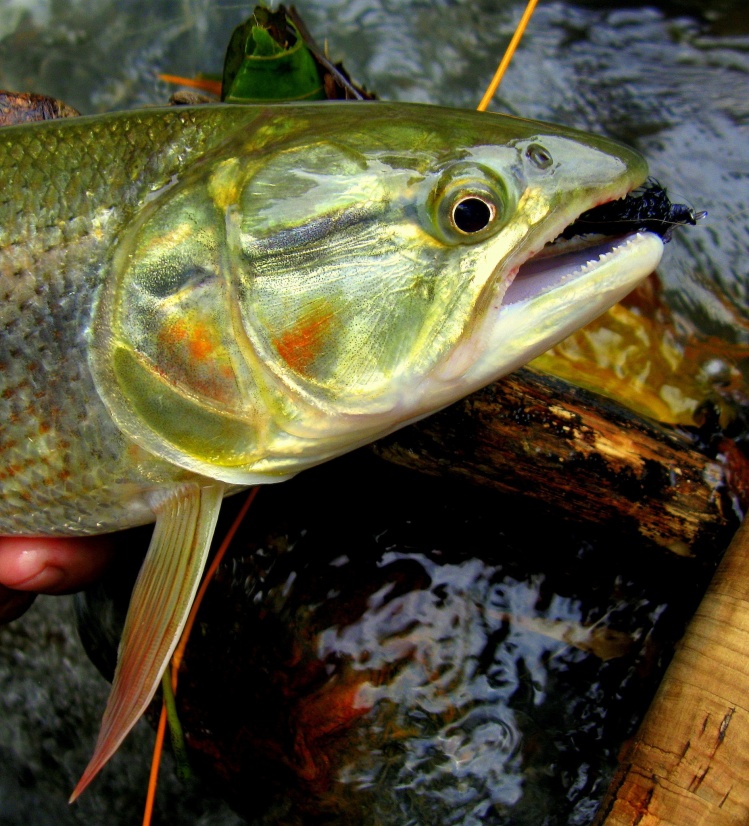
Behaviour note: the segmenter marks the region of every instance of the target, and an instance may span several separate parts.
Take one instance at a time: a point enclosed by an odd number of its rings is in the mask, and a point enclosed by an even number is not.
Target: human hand
[[[64,594],[80,590],[101,576],[113,557],[112,543],[109,536],[91,537],[42,537],[38,538],[22,537],[0,537],[0,624],[9,622],[24,613],[32,603],[37,593],[50,594]]]

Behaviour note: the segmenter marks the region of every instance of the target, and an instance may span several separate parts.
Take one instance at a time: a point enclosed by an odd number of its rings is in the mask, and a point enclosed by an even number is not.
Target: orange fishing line
[[[226,535],[201,585],[189,616],[182,636],[172,658],[172,689],[176,692],[178,677],[178,672],[197,613],[208,586],[220,564],[232,539],[243,520],[259,489],[255,487],[250,492],[243,506]],[[538,0],[529,0],[524,12],[504,55],[477,109],[484,112],[494,95],[524,33]],[[153,755],[143,826],[150,826],[157,781],[159,764],[166,730],[166,706],[164,703],[159,721]],[[214,92],[218,83],[214,81],[189,79],[168,75],[158,75],[161,80]]]
[[[523,35],[537,3],[537,0],[529,0],[525,10],[502,59],[481,101],[477,107],[477,111],[485,111],[495,93],[521,39]]]
[[[222,90],[222,82],[218,80],[213,80],[206,78],[187,78],[166,74],[159,74],[158,78],[166,83],[176,84],[209,92],[220,97]]]
[[[243,505],[226,534],[200,586],[179,643],[172,657],[171,664],[171,675],[172,691],[176,694],[179,669],[196,616],[208,587],[237,531],[244,519],[259,490],[257,486],[251,489]],[[150,826],[158,780],[158,774],[165,735],[167,718],[166,705],[163,701],[157,730],[153,753],[142,826]]]
[[[233,538],[246,515],[259,490],[257,486],[251,489],[243,505],[225,536],[204,578],[198,591],[179,643],[172,657],[173,678],[171,683],[176,692],[177,675],[196,616],[208,587],[220,564]]]
[[[151,824],[154,803],[158,780],[158,774],[165,735],[167,718],[166,709],[166,704],[162,703],[161,715],[160,715],[154,747],[147,791],[147,795],[142,822],[143,826],[150,826]]]

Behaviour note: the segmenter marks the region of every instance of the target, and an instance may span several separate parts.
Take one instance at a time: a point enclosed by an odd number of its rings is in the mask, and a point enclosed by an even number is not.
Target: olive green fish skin
[[[473,323],[477,308],[492,303],[491,276],[495,265],[538,247],[592,202],[595,193],[617,198],[646,177],[644,161],[624,147],[559,127],[506,118],[399,104],[321,105],[306,107],[207,106],[149,110],[0,129],[0,407],[0,534],[81,534],[105,532],[153,520],[152,495],[188,480],[219,479],[231,485],[277,480],[369,440],[452,400],[441,390],[409,407],[401,400],[442,362]],[[463,165],[509,205],[501,255],[446,235],[432,191],[452,186]],[[545,133],[560,153],[587,152],[592,163],[564,174],[581,176],[578,189],[563,178],[549,185],[542,155],[534,159],[524,146]],[[182,311],[215,334],[187,349],[176,339]],[[298,345],[311,351],[323,323],[337,325],[338,340],[304,357],[287,351]],[[380,254],[403,270],[370,295]],[[507,181],[494,170],[494,147],[508,162]],[[314,180],[320,194],[310,220],[309,180]],[[527,204],[526,177],[545,197]],[[512,209],[518,209],[528,232],[514,231]],[[205,347],[218,352],[215,362],[200,362]],[[360,322],[354,313],[359,305],[371,314]],[[301,287],[294,286],[299,270],[309,273]],[[335,290],[319,287],[323,278],[332,277]],[[197,265],[182,261],[194,252]],[[319,258],[333,275],[322,273]]]
[[[0,206],[0,419],[3,423],[0,435],[0,534],[75,534],[99,533],[154,520],[143,496],[150,491],[192,475],[137,448],[115,425],[96,391],[88,365],[88,333],[96,292],[106,272],[105,263],[120,230],[154,190],[166,184],[189,160],[207,150],[217,140],[209,113],[175,110],[159,114],[139,113],[99,119],[87,118],[0,130],[0,167],[3,181]],[[239,125],[253,121],[256,113],[238,110],[233,114]]]

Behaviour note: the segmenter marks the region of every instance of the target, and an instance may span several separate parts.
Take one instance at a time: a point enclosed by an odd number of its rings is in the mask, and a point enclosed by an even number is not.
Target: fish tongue
[[[145,710],[153,696],[186,622],[208,554],[224,491],[222,483],[201,487],[193,482],[168,492],[154,507],[157,518],[151,543],[133,591],[121,642],[112,688],[104,714],[94,753],[69,801],[76,799],[110,758]]]
[[[548,246],[539,254],[523,264],[505,293],[502,304],[507,305],[518,302],[547,291],[576,276],[583,274],[591,263],[596,263],[615,250],[621,244],[622,239],[606,239],[598,236],[594,241],[585,243],[558,241]]]

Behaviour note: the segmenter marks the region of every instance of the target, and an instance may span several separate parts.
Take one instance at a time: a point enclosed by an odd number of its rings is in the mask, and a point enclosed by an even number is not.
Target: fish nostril
[[[531,143],[527,148],[525,154],[529,161],[538,168],[543,170],[551,167],[553,163],[553,159],[551,155],[545,147],[538,143]]]

